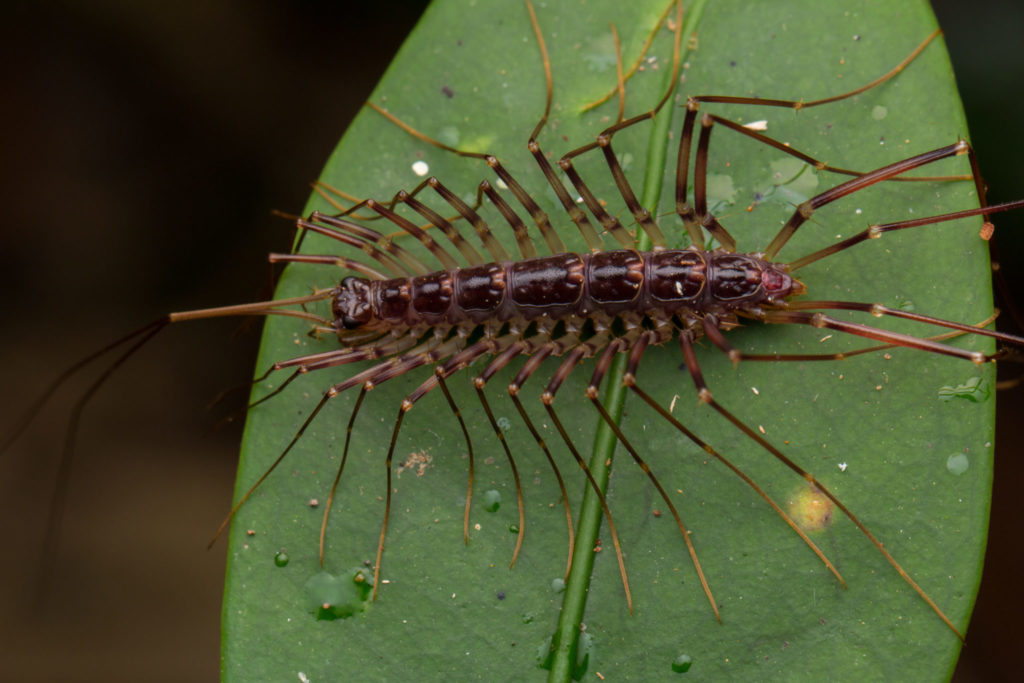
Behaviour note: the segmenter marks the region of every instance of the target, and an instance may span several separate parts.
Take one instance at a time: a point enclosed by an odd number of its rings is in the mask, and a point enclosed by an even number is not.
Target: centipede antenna
[[[0,446],[0,455],[4,454],[11,447],[30,425],[52,397],[57,395],[57,390],[72,377],[95,360],[135,338],[141,335],[147,335],[147,339],[151,338],[150,331],[158,331],[171,322],[166,316],[143,326],[89,354],[69,367],[54,379],[38,399],[32,403],[19,420]]]
[[[141,335],[130,347],[114,360],[86,390],[74,405],[69,421],[58,469],[57,479],[48,510],[41,555],[40,570],[35,589],[35,603],[40,603],[46,592],[53,566],[53,559],[59,540],[68,485],[73,463],[78,429],[84,409],[102,386],[117,369],[157,334],[172,322],[168,316],[151,323],[105,347],[99,352],[90,355],[61,375],[48,391],[54,392],[68,378],[97,357]],[[33,414],[4,445],[5,450],[24,431]],[[49,392],[33,407],[38,410],[49,396]]]

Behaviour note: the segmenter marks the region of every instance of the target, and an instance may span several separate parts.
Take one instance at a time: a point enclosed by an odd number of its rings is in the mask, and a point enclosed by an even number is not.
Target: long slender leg
[[[372,279],[388,279],[388,275],[379,270],[361,262],[339,256],[330,255],[293,254],[272,253],[267,256],[270,263],[302,263],[322,265],[332,265],[347,270],[355,271]]]
[[[864,172],[831,165],[780,141],[737,123],[717,115],[705,113],[703,116],[709,119],[712,123],[720,125],[732,131],[743,135],[806,163],[819,171],[825,171],[843,175],[857,176],[865,174]],[[975,176],[971,174],[959,175],[923,176],[915,176],[911,177],[899,176],[886,179],[890,181],[909,182],[941,182],[974,180]],[[694,98],[690,101],[695,101],[700,98]]]
[[[381,251],[367,241],[312,222],[304,219],[297,219],[296,226],[299,230],[315,232],[362,251],[385,267],[395,277],[407,277],[411,272],[391,255]]]
[[[765,314],[765,321],[776,323],[796,323],[841,331],[874,340],[970,360],[978,365],[993,359],[994,357],[978,351],[970,351],[926,339],[851,322],[839,320],[823,314],[800,311],[770,311]],[[987,336],[1013,337],[992,331],[975,329],[973,332]]]
[[[475,457],[470,436],[462,414],[448,388],[443,371],[438,366],[436,374],[438,382],[447,401],[463,432],[467,447],[469,461],[466,504],[464,514],[464,544],[468,544],[469,540],[468,531],[468,523],[473,481]]]
[[[764,251],[765,257],[771,261],[802,224],[808,220],[816,210],[832,202],[885,179],[894,177],[913,169],[949,157],[968,153],[970,146],[962,140],[956,143],[893,163],[842,183],[801,203],[791,217]]]
[[[542,401],[553,424],[578,465],[585,475],[601,506],[603,514],[608,522],[612,538],[628,608],[632,615],[633,610],[631,594],[621,546],[610,508],[600,485],[595,478],[590,468],[573,443],[552,405],[553,395],[546,401],[542,395]],[[537,433],[528,417],[524,407],[518,399],[518,387],[510,387],[510,393],[519,413],[530,428],[532,433]]]
[[[927,593],[919,586],[857,517],[826,487],[809,472],[803,469],[716,401],[706,384],[696,358],[693,342],[693,333],[684,329],[679,335],[680,345],[683,352],[685,363],[697,389],[700,401],[709,405],[736,427],[781,462],[799,475],[823,494],[861,531],[904,580],[933,610],[940,619],[963,641],[963,636]]]
[[[846,583],[833,564],[787,513],[768,496],[766,492],[746,474],[711,446],[698,437],[678,420],[667,410],[636,384],[636,376],[641,358],[650,343],[660,343],[668,340],[660,337],[657,332],[651,330],[642,335],[631,349],[626,370],[623,377],[623,383],[699,448],[713,457],[726,466],[756,492],[800,537],[845,588]]]
[[[790,272],[823,258],[844,250],[869,239],[877,239],[889,232],[976,216],[983,216],[987,218],[990,214],[1017,209],[1024,207],[1024,199],[993,205],[984,205],[978,208],[890,223],[873,225],[859,233],[839,242],[788,263]]]
[[[586,394],[605,422],[613,431],[620,443],[624,446],[636,463],[648,477],[657,490],[672,514],[683,537],[693,565],[717,620],[721,623],[721,616],[698,557],[689,532],[671,499],[647,463],[628,439],[600,402],[598,388],[615,355],[625,350],[626,343],[620,338],[610,342],[596,363],[594,374],[586,390]],[[546,393],[553,395],[552,386],[560,378],[556,375]]]
[[[434,146],[462,157],[482,159],[506,185],[531,216],[552,253],[564,253],[566,249],[546,214],[529,194],[512,176],[494,155],[465,151],[446,145],[423,134],[372,102],[365,103],[414,137]]]
[[[459,267],[458,262],[421,228],[388,208],[372,199],[367,199],[365,205],[398,226],[404,231],[421,242],[438,260],[443,270],[453,270]]]
[[[444,185],[436,177],[430,177],[427,184],[433,189],[464,218],[472,225],[475,231],[482,241],[487,252],[496,263],[510,260],[510,256],[491,233],[490,228],[479,214]]]
[[[677,14],[674,22],[676,27],[681,26],[681,4],[674,0],[667,5],[667,6],[656,22],[644,43],[637,58],[619,80],[624,83],[630,79],[643,63],[649,49],[662,25],[666,20],[673,7],[677,7]],[[586,112],[599,106],[618,94],[622,86],[616,86],[600,98],[584,106],[581,111]]]
[[[372,382],[367,382],[361,387],[346,427],[346,434],[341,461],[339,465],[327,499],[322,520],[319,539],[319,563],[323,568],[323,560],[326,529],[334,497],[347,461],[353,428],[356,417],[368,391],[373,388]]]
[[[817,354],[754,354],[743,352],[735,348],[725,337],[719,328],[719,322],[716,316],[709,314],[702,319],[703,334],[717,347],[726,354],[735,366],[741,361],[793,361],[797,362],[816,361],[838,361],[869,353],[899,348],[901,344],[893,343],[882,344],[831,353]],[[970,331],[954,331],[923,338],[929,341],[938,342],[982,330],[994,322],[997,316],[993,315],[987,319],[970,327]]]
[[[680,59],[681,21],[677,21],[677,29],[674,43],[672,76],[669,80],[669,87],[654,108],[642,114],[623,120],[621,110],[616,123],[602,131],[595,141],[569,151],[559,160],[559,164],[596,218],[608,229],[616,229],[617,220],[613,221],[588,190],[572,164],[572,159],[595,148],[601,149],[618,190],[634,218],[647,235],[655,249],[663,249],[667,243],[663,234],[647,208],[642,206],[636,197],[612,149],[612,139],[616,133],[643,121],[653,119],[669,99],[675,88]],[[617,53],[619,91],[622,92],[621,55]],[[618,47],[617,35],[615,41]]]
[[[334,217],[314,211],[307,221],[300,221],[301,226],[310,230],[309,224],[322,224],[357,237],[367,243],[376,245],[396,259],[407,269],[412,273],[421,275],[430,272],[430,269],[415,256],[396,243],[380,233],[352,221]],[[321,230],[321,234],[330,234]]]
[[[474,380],[474,385],[493,429],[506,452],[507,456],[511,459],[511,452],[502,431],[495,420],[484,391],[487,381],[519,355],[528,352],[529,347],[537,343],[532,337],[529,344],[523,341],[517,341],[495,357],[489,365]],[[575,540],[573,520],[567,492],[561,472],[543,439],[528,420],[527,426],[548,461],[557,480],[566,514],[569,541],[566,574],[566,579],[571,569]],[[520,533],[524,529],[520,522]],[[513,394],[513,402],[517,400]]]
[[[479,191],[484,193],[513,229],[514,236],[523,259],[537,258],[537,252],[528,233],[526,225],[488,181],[484,180],[479,184]]]
[[[387,208],[393,210],[399,203],[406,203],[427,219],[428,223],[420,227],[425,230],[434,227],[439,228],[452,243],[466,258],[468,263],[473,264],[484,263],[451,223],[461,217],[444,218],[416,200],[416,196],[428,186],[429,179],[420,182],[412,191],[399,190],[392,199],[382,204]],[[366,206],[366,200],[360,200],[322,181],[316,181],[312,184],[314,190],[340,212],[335,217],[349,217],[362,221],[372,221],[384,219],[380,214],[362,215],[354,212]],[[344,207],[331,194],[337,195],[354,203],[352,207]],[[397,233],[387,235],[388,239],[394,237]],[[473,209],[479,208],[480,204],[479,200]]]
[[[402,190],[396,196],[397,200],[404,203],[428,220],[431,224],[439,228],[466,259],[470,265],[479,265],[484,263],[484,259],[462,236],[455,228],[450,219],[445,218],[422,203],[411,194]],[[424,181],[419,187],[428,187],[428,181]]]

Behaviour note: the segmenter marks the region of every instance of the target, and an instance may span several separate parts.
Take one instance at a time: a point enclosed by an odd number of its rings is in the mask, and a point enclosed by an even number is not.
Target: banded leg
[[[600,402],[598,388],[611,364],[613,357],[627,348],[626,342],[621,337],[608,344],[597,361],[594,373],[586,390],[586,394],[605,422],[636,463],[648,477],[671,512],[683,537],[693,565],[717,620],[721,623],[721,615],[701,565],[688,530],[671,499],[647,463],[628,439],[616,422]],[[552,395],[557,388],[556,380],[560,379],[556,376],[545,393]]]
[[[738,429],[782,463],[800,476],[824,495],[856,526],[905,581],[932,609],[941,620],[963,641],[963,636],[951,621],[925,591],[911,577],[858,518],[826,487],[809,472],[802,468],[715,400],[704,379],[697,360],[693,344],[693,332],[684,329],[679,335],[680,346],[684,357],[684,361],[697,389],[699,401],[709,405]]]
[[[491,363],[473,380],[475,388],[493,429],[506,452],[507,456],[511,458],[510,450],[503,433],[495,419],[484,391],[487,382],[495,374],[506,366],[517,356],[528,353],[537,345],[538,338],[531,338],[529,342],[518,340],[492,359]],[[569,541],[566,571],[565,576],[567,580],[572,564],[572,559],[575,546],[575,535],[571,509],[565,484],[559,468],[544,441],[527,417],[526,423],[529,430],[544,454],[556,478],[565,509]],[[520,519],[520,538],[522,534],[524,519]],[[513,394],[513,403],[518,402]]]
[[[608,481],[598,482],[586,462],[581,456],[551,406],[545,403],[546,408],[556,428],[577,464],[584,473],[601,506],[603,513],[609,524],[628,607],[632,614],[632,600],[620,542],[609,506],[602,490],[602,485],[606,486]],[[547,453],[546,442],[527,413],[519,397],[523,385],[539,368],[542,362],[551,355],[562,350],[559,344],[549,343],[535,348],[507,389],[510,397],[525,424],[540,447]],[[578,346],[571,351],[560,367],[567,367],[567,374],[583,356],[585,352],[584,347]],[[492,374],[486,374],[490,367],[485,372],[485,379],[489,379]],[[575,542],[571,557],[575,557]],[[501,362],[496,357],[495,362]]]
[[[846,239],[795,260],[788,262],[789,269],[793,271],[811,263],[854,246],[869,239],[878,239],[884,234],[900,230],[976,216],[984,216],[986,221],[990,214],[1017,209],[1024,207],[1024,199],[993,205],[983,205],[978,208],[890,223],[872,225],[863,231]],[[973,154],[973,149],[965,142],[969,154]],[[986,227],[992,224],[985,222]]]
[[[667,340],[664,335],[659,336],[657,332],[652,330],[644,333],[632,347],[622,383],[664,418],[696,446],[716,459],[727,467],[757,493],[805,543],[832,573],[845,589],[846,584],[839,572],[828,558],[785,511],[758,485],[746,474],[711,446],[695,435],[659,403],[637,385],[636,376],[643,353],[650,344],[659,344]]]

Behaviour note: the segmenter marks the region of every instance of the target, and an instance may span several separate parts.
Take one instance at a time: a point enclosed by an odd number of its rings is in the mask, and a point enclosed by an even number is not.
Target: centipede
[[[852,107],[876,123],[898,117],[886,93],[907,85],[941,49],[933,26],[872,59],[886,68],[844,73],[863,51],[880,48],[867,28],[849,34],[835,58],[843,80],[747,84],[750,48],[723,50],[725,80],[706,85],[700,71],[729,23],[716,7],[659,2],[633,16],[587,16],[576,32],[591,39],[578,46],[566,28],[575,14],[526,4],[501,7],[502,25],[525,43],[521,54],[470,60],[464,82],[397,89],[386,80],[345,138],[354,149],[328,168],[296,226],[300,249],[269,257],[286,268],[273,299],[171,314],[123,339],[99,382],[170,324],[232,315],[268,318],[250,409],[227,545],[232,574],[224,611],[225,633],[244,632],[250,619],[286,620],[269,638],[289,655],[225,639],[225,668],[239,672],[268,656],[276,671],[310,673],[377,654],[364,671],[385,673],[407,655],[437,657],[438,672],[456,666],[455,649],[430,642],[436,622],[464,614],[459,655],[479,647],[496,660],[479,666],[507,672],[509,657],[577,679],[589,671],[653,677],[693,665],[724,676],[737,659],[783,673],[812,642],[841,642],[836,659],[859,657],[868,632],[914,642],[899,657],[922,659],[937,638],[953,644],[928,664],[948,668],[963,638],[975,587],[959,582],[967,566],[925,561],[938,551],[923,535],[978,547],[979,519],[956,508],[986,485],[982,410],[952,412],[973,402],[953,397],[941,438],[887,418],[902,401],[934,402],[942,387],[992,381],[990,366],[1024,339],[994,330],[991,305],[981,296],[956,308],[920,280],[941,280],[945,294],[966,282],[964,261],[988,259],[984,231],[1020,202],[986,206],[979,162],[961,132],[931,121],[836,148],[813,139],[854,135],[836,111]],[[429,13],[402,53],[407,63],[421,59],[428,43],[487,42]],[[485,103],[433,130],[413,103],[481,98],[496,73],[500,82]],[[686,635],[662,634],[651,663],[637,661],[632,632],[678,623]],[[946,496],[944,519],[907,520],[926,496]],[[907,270],[896,291],[870,287],[877,269]],[[361,156],[388,170],[371,183],[344,160]],[[504,106],[518,125],[478,126]],[[920,251],[931,267],[912,270],[903,258]],[[375,629],[381,621],[404,625],[405,635]],[[339,638],[351,644],[343,655],[327,654]],[[778,37],[766,29],[762,51]]]

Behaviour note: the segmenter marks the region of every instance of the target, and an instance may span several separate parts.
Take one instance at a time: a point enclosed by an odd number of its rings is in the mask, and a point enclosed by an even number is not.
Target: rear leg
[[[963,636],[951,621],[928,594],[914,580],[857,517],[826,487],[809,472],[805,470],[772,445],[763,437],[715,400],[704,379],[697,360],[693,344],[693,332],[684,330],[678,335],[686,366],[697,389],[699,401],[709,405],[744,434],[822,493],[853,523],[903,579],[929,606],[942,621],[963,641]]]

